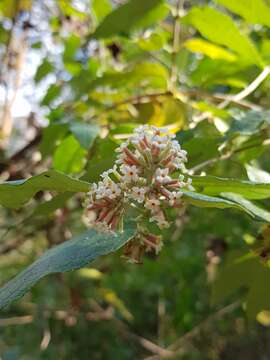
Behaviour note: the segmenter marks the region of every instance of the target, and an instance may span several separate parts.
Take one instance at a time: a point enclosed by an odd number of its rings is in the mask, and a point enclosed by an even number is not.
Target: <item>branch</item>
[[[243,90],[230,98],[230,99],[227,100],[226,104],[225,106],[225,101],[223,107],[227,106],[227,102],[229,103],[231,101],[240,101],[245,98],[257,89],[260,84],[269,76],[270,72],[270,66],[266,66],[262,72]]]
[[[25,28],[22,32],[21,38],[16,40],[21,44],[17,47],[15,43],[14,36],[15,31],[14,29],[16,24],[14,20],[13,24],[13,28],[11,29],[11,33],[9,42],[7,46],[6,55],[6,65],[7,77],[11,77],[6,82],[6,89],[5,100],[3,108],[2,122],[1,129],[1,134],[4,139],[9,137],[12,131],[12,108],[16,99],[21,83],[21,78],[23,66],[25,61],[27,46],[27,36],[28,32]],[[16,55],[15,65],[9,63],[13,53],[17,54]],[[14,82],[12,81],[11,70],[14,70],[15,74]]]
[[[255,148],[262,145],[255,144],[249,145],[239,148],[227,153],[217,157],[215,157],[199,164],[188,170],[188,173],[191,175],[195,174],[197,171],[207,166],[213,165],[218,162],[221,161],[226,160],[230,158],[236,154],[249,149]],[[270,144],[270,139],[267,139],[263,141],[262,146],[269,146]]]
[[[176,61],[177,54],[179,50],[180,27],[180,20],[179,22],[180,16],[180,10],[182,9],[184,0],[177,0],[175,12],[174,16],[173,33],[172,55],[171,60],[172,64],[171,65],[171,83],[172,89],[174,88],[177,83],[178,79],[178,73]]]
[[[0,326],[20,325],[28,324],[33,322],[33,316],[31,315],[27,315],[23,316],[15,317],[0,319]]]
[[[131,339],[136,341],[144,348],[154,354],[160,356],[170,356],[173,352],[165,349],[145,338],[134,333],[130,331],[127,325],[122,321],[114,316],[113,312],[111,308],[104,310],[96,301],[92,300],[91,303],[97,313],[96,319],[111,320],[115,323],[121,333],[125,336]],[[87,317],[89,320],[93,319],[93,314],[88,313]]]
[[[209,93],[205,91],[203,91],[199,89],[181,89],[179,92],[180,95],[186,95],[190,97],[201,98],[207,98],[213,100],[213,101],[228,100],[233,103],[243,108],[245,108],[258,111],[262,109],[259,105],[251,103],[251,102],[245,100],[241,100],[233,99],[231,95],[224,94],[220,93]]]
[[[116,109],[121,106],[127,104],[131,104],[135,105],[138,104],[143,103],[151,99],[155,99],[159,97],[166,96],[173,96],[172,92],[168,91],[164,91],[166,92],[160,92],[156,93],[146,94],[130,97],[128,98],[115,103],[114,104],[107,107],[98,114],[96,114],[87,119],[90,121],[103,115],[111,111]]]
[[[251,104],[247,102],[243,102],[244,97],[245,98],[257,89],[260,84],[269,76],[270,72],[270,66],[266,66],[262,72],[243,90],[238,93],[234,95],[225,95],[225,97],[224,101],[219,104],[217,108],[223,109],[229,105],[231,103],[235,103],[242,106],[250,108],[253,110],[261,110],[261,107],[256,106],[258,105]],[[209,114],[207,113],[202,113],[201,115],[197,117],[196,122],[200,122],[208,118]],[[218,96],[220,97],[219,93]]]
[[[169,350],[173,353],[169,355],[157,355],[145,358],[144,360],[157,360],[164,359],[175,358],[175,356],[182,354],[184,351],[183,347],[184,343],[188,342],[200,334],[201,331],[205,328],[211,323],[218,320],[224,316],[232,312],[236,309],[241,305],[241,301],[237,301],[225,307],[213,314],[196,326],[190,331],[185,334],[168,347],[166,350]]]

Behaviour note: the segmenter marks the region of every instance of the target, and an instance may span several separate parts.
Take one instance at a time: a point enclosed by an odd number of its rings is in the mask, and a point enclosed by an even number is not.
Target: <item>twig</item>
[[[194,167],[189,169],[188,172],[191,175],[195,174],[198,171],[207,166],[209,166],[214,164],[217,162],[229,159],[230,158],[236,154],[246,150],[258,147],[259,146],[256,142],[256,144],[249,145],[239,148],[227,153],[217,157],[212,158],[195,166]],[[263,141],[262,146],[269,146],[270,144],[270,139],[267,139]]]
[[[198,325],[196,326],[190,331],[185,334],[166,349],[172,352],[170,355],[157,355],[145,358],[144,360],[154,360],[167,359],[172,358],[184,352],[183,345],[191,340],[195,337],[199,335],[201,331],[211,323],[214,321],[219,319],[228,314],[232,312],[236,309],[241,305],[241,301],[237,301],[227,306],[226,306],[210,316]]]
[[[168,350],[165,349],[145,338],[134,333],[130,331],[127,325],[122,321],[114,316],[113,311],[108,311],[103,309],[96,301],[92,300],[91,302],[96,312],[101,314],[101,315],[101,316],[97,316],[98,319],[108,320],[112,320],[116,325],[117,326],[119,331],[125,336],[131,339],[136,341],[144,348],[152,353],[156,355],[163,356],[167,355],[168,356],[172,354],[172,351]],[[86,317],[91,320],[91,317]],[[105,316],[103,316],[102,315],[105,312]]]
[[[257,89],[260,84],[269,76],[270,72],[270,66],[266,66],[262,72],[243,90],[235,95],[231,96],[230,98],[219,105],[220,108],[224,108],[225,107],[232,101],[241,101]]]
[[[161,92],[149,94],[145,94],[131,97],[128,98],[115,103],[114,104],[107,107],[98,114],[96,114],[87,119],[90,121],[107,113],[123,105],[128,104],[138,104],[142,103],[151,99],[155,99],[162,96],[173,96],[172,92],[168,91],[164,91],[166,92]]]
[[[14,68],[15,72],[15,78],[12,86],[11,83],[11,79],[6,81],[6,92],[2,118],[1,132],[4,139],[9,137],[11,133],[12,129],[12,108],[16,99],[18,91],[20,87],[21,81],[21,76],[26,53],[27,45],[27,32],[25,29],[20,40],[20,46],[18,51],[16,55],[17,57],[16,64]],[[13,42],[13,34],[9,46],[11,49],[6,50],[11,53],[12,49],[11,47],[14,46]],[[12,29],[12,34],[14,33]]]
[[[234,103],[243,105],[243,104],[247,105],[247,102],[243,102],[244,97],[245,98],[257,89],[260,84],[269,76],[270,72],[270,66],[266,66],[262,72],[243,90],[238,93],[234,95],[226,95],[226,99],[218,105],[218,109],[223,109],[233,102]],[[204,113],[197,117],[196,122],[200,122],[208,118],[209,114],[208,113]],[[256,110],[260,110],[260,108],[258,109],[254,107],[254,104],[251,109]]]
[[[14,317],[2,319],[0,319],[0,326],[20,325],[28,324],[33,322],[33,316],[31,315],[24,315],[26,316]]]
[[[228,100],[230,99],[231,102],[241,107],[249,109],[258,111],[262,109],[261,106],[257,105],[245,100],[241,100],[233,99],[230,95],[219,93],[209,93],[205,91],[203,91],[199,89],[180,89],[179,94],[185,95],[190,97],[201,98],[207,98],[213,100],[213,101]]]
[[[41,341],[40,345],[40,349],[43,351],[47,349],[51,340],[51,332],[49,328],[45,328],[43,335],[42,341]]]
[[[170,77],[172,89],[174,89],[175,85],[177,84],[178,78],[178,72],[176,60],[179,49],[180,28],[180,20],[179,22],[180,16],[180,10],[182,9],[184,0],[177,0],[176,5],[175,14],[174,14],[173,35],[172,53],[171,62],[171,77]]]
[[[241,301],[237,301],[231,304],[230,304],[219,310],[215,313],[211,315],[201,323],[193,328],[192,330],[188,332],[182,337],[177,340],[171,345],[169,347],[170,350],[177,350],[183,343],[184,342],[191,340],[191,339],[199,334],[203,328],[207,327],[208,325],[214,321],[219,319],[226,315],[231,313],[240,306],[242,302]]]

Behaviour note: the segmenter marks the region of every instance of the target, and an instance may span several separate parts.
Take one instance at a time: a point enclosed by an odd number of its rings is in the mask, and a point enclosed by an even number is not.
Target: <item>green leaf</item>
[[[0,14],[3,14],[3,16],[11,18],[14,18],[19,12],[28,11],[31,9],[32,4],[32,0],[19,0],[21,1],[15,0],[1,0],[0,5]]]
[[[112,8],[111,4],[109,0],[92,0],[92,3],[91,1],[93,11],[98,21],[102,20],[103,18],[111,12]]]
[[[220,154],[218,150],[220,144],[222,139],[217,137],[218,138],[199,137],[195,137],[183,144],[183,149],[187,151],[188,154],[190,159],[189,164],[192,167],[205,161],[212,158],[217,156]]]
[[[61,91],[61,87],[59,85],[53,84],[48,88],[48,89],[46,94],[43,99],[41,103],[42,106],[46,106],[50,105],[51,102],[60,96]]]
[[[118,146],[116,142],[109,138],[105,139],[97,139],[91,151],[91,156],[86,168],[86,174],[84,177],[84,179],[90,182],[97,182],[100,178],[100,174],[105,171],[112,167],[116,158],[116,154],[115,150]]]
[[[51,62],[46,59],[45,57],[45,59],[42,63],[38,68],[36,72],[35,77],[34,79],[36,83],[38,83],[45,77],[50,73],[52,72],[54,68]]]
[[[99,256],[104,255],[117,250],[127,242],[131,238],[134,233],[134,227],[127,227],[123,233],[119,233],[115,235],[98,233],[94,230],[90,230],[49,250],[31,265],[0,289],[0,308],[6,307],[8,305],[21,297],[42,278],[52,273],[65,272],[84,267],[91,261]]]
[[[168,40],[169,34],[169,33],[163,30],[159,29],[157,29],[151,33],[141,38],[139,38],[137,43],[140,48],[146,51],[156,51],[162,49]]]
[[[78,122],[72,122],[70,125],[70,129],[73,134],[79,142],[84,149],[89,149],[92,145],[100,130],[100,127],[97,125]]]
[[[56,150],[53,159],[53,167],[57,170],[68,173],[76,173],[80,172],[83,168],[85,160],[86,150],[82,148],[80,144],[73,135],[70,135],[64,139],[60,144]]]
[[[54,213],[57,209],[64,207],[67,202],[72,196],[73,194],[70,192],[64,192],[53,197],[51,200],[40,203],[36,206],[32,214],[31,215],[31,220],[36,217],[44,217],[49,216]]]
[[[263,221],[269,223],[270,223],[270,212],[256,205],[250,201],[239,195],[234,193],[221,193],[221,196],[234,202],[238,204],[242,207],[254,217],[258,219],[259,221]]]
[[[66,16],[78,18],[81,20],[85,20],[87,16],[86,12],[80,11],[67,1],[59,0],[57,0],[58,5],[60,9],[63,13]]]
[[[75,60],[74,59],[74,57],[80,46],[80,37],[73,34],[66,39],[64,44],[65,48],[63,54],[63,59],[64,63]]]
[[[218,59],[225,60],[231,62],[232,62],[236,61],[237,57],[233,54],[224,48],[216,45],[205,40],[198,38],[193,38],[186,41],[185,40],[184,46],[191,51],[203,54],[211,58],[212,59]]]
[[[92,36],[97,39],[111,37],[118,34],[128,34],[130,30],[152,10],[164,2],[161,0],[131,0],[126,3],[118,7],[106,16],[99,26],[97,28]]]
[[[43,129],[41,142],[39,146],[39,149],[43,157],[44,157],[48,156],[52,154],[59,141],[65,136],[68,131],[68,124],[64,123],[53,123],[44,129]]]
[[[181,128],[183,128],[186,122],[187,118],[187,107],[185,103],[178,99],[169,97],[171,98],[166,98],[162,105],[164,113],[164,125],[175,123]]]
[[[206,6],[202,7],[193,7],[184,19],[185,22],[192,25],[207,39],[217,44],[225,46],[237,54],[243,63],[248,64],[255,64],[263,67],[263,61],[255,46],[248,37],[241,33],[236,25],[229,16],[220,12],[213,8]]]
[[[212,300],[214,304],[223,300],[238,289],[241,288],[245,288],[248,290],[245,296],[247,314],[250,320],[254,319],[259,311],[270,309],[270,291],[267,285],[270,280],[270,270],[261,262],[259,258],[250,253],[236,257],[232,262],[228,264],[222,269],[213,285],[212,294]]]
[[[234,208],[242,210],[244,210],[241,206],[229,200],[224,199],[219,197],[215,197],[201,194],[191,191],[180,190],[184,193],[183,198],[186,202],[199,207],[208,207],[224,209],[225,208]]]
[[[223,109],[221,109],[218,107],[207,102],[203,101],[199,101],[193,104],[194,107],[202,112],[208,112],[212,114],[216,117],[223,119],[227,119],[230,115],[230,114],[227,110]]]
[[[259,221],[270,222],[270,213],[266,210],[256,205],[244,198],[236,194],[230,193],[221,193],[221,197],[217,197],[206,195],[200,194],[195,192],[180,190],[183,191],[183,199],[187,202],[199,207],[203,207],[222,208],[220,209],[229,208],[234,208],[242,211],[246,213],[255,219]]]
[[[137,30],[151,26],[156,24],[167,16],[170,10],[170,8],[168,4],[163,0],[161,0],[159,5],[147,12],[147,14],[138,20],[132,29]]]
[[[235,180],[237,179],[222,178],[211,176],[192,176],[192,184],[199,193],[210,195],[218,195],[224,192],[229,192],[238,194],[243,196],[247,199],[252,199],[256,200],[270,198],[270,183],[256,183],[249,181]]]
[[[264,0],[236,0],[238,1],[232,0],[214,0],[218,3],[224,6],[233,12],[241,16],[249,22],[255,24],[259,24],[263,25],[270,26],[270,8]]]
[[[270,122],[270,112],[269,110],[261,111],[256,111],[253,110],[245,112],[242,111],[238,113],[234,113],[233,118],[233,120],[229,133],[233,134],[238,133],[242,135],[252,135],[262,130],[264,127],[269,126]]]
[[[132,70],[126,71],[105,73],[103,76],[94,80],[89,84],[88,89],[91,90],[101,87],[110,87],[114,89],[122,88],[126,88],[130,89],[130,87],[140,86],[164,89],[167,87],[168,72],[166,68],[160,64],[148,62],[143,62],[135,65]]]
[[[89,191],[89,184],[86,182],[80,180],[74,179],[66,175],[52,170],[50,170],[45,172],[26,180],[11,181],[0,184],[0,204],[6,207],[13,208],[18,208],[23,205],[31,199],[37,192],[45,190],[51,191],[64,192],[85,192]]]

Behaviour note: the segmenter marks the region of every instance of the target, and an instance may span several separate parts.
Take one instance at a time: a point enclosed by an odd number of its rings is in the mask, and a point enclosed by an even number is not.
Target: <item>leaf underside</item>
[[[133,226],[129,225],[123,233],[119,233],[115,235],[111,234],[102,234],[92,230],[87,231],[60,245],[49,250],[32,264],[5,285],[0,290],[0,309],[5,307],[22,296],[34,285],[42,278],[52,273],[65,272],[81,268],[85,266],[99,256],[104,255],[117,250],[127,242],[132,236],[135,230]]]

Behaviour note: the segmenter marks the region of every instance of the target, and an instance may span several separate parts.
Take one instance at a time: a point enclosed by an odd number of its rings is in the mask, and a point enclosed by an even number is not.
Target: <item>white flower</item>
[[[126,159],[126,157],[125,153],[121,152],[117,155],[116,165],[117,164],[123,164],[125,159]]]
[[[170,191],[169,199],[169,203],[172,207],[175,203],[183,194],[182,192],[178,192],[175,191],[171,192]]]
[[[161,229],[168,228],[170,226],[168,221],[166,220],[163,212],[161,211],[159,211],[159,212],[155,214],[155,215],[150,218],[150,222],[156,222],[159,228]]]
[[[172,150],[176,152],[176,153],[180,151],[181,151],[181,147],[177,140],[172,140],[171,142],[171,146]]]
[[[159,210],[160,201],[158,199],[154,198],[150,198],[146,200],[145,204],[145,208],[151,210],[151,211],[155,211]]]
[[[121,194],[121,190],[120,186],[110,179],[109,176],[110,170],[107,175],[103,173],[103,180],[98,183],[98,187],[95,183],[92,189],[92,194],[95,193],[97,199],[101,199],[105,197],[107,197],[111,199],[115,199],[116,198]]]
[[[117,166],[115,165],[114,164],[113,168],[109,169],[110,170],[104,171],[101,175],[101,177],[104,179],[108,179],[110,174],[117,172]]]
[[[192,179],[190,178],[188,178],[186,182],[186,184],[187,188],[191,191],[194,191],[195,190],[193,186],[191,185],[192,183]]]
[[[178,158],[175,158],[172,162],[172,164],[175,168],[180,170],[184,172],[186,171],[185,165],[182,159],[177,157]]]
[[[126,148],[128,146],[128,142],[125,142],[121,143],[119,147],[114,150],[117,152],[122,152],[124,148]]]
[[[109,199],[114,199],[118,197],[121,193],[121,189],[119,185],[118,186],[115,182],[111,182],[109,186],[106,188],[105,192],[107,197],[111,198]]]
[[[141,125],[135,129],[134,132],[135,133],[140,135],[144,135],[146,131],[147,133],[151,127],[147,125]]]
[[[139,144],[144,138],[144,134],[142,133],[143,134],[139,134],[141,133],[137,134],[131,137],[130,142],[134,145],[139,145]]]
[[[162,136],[156,135],[152,137],[152,145],[155,146],[161,150],[165,149],[168,144],[168,138],[166,136]]]
[[[122,178],[123,181],[127,183],[132,182],[136,182],[139,178],[138,172],[138,168],[134,165],[130,166],[126,165],[122,165],[120,169],[123,175]]]
[[[164,184],[171,180],[171,177],[167,174],[169,174],[169,169],[167,168],[163,169],[159,168],[156,170],[155,177],[156,181],[161,184]]]
[[[148,189],[149,188],[143,187],[138,187],[134,186],[132,189],[131,196],[133,199],[140,203],[143,203],[145,199],[145,194],[147,193]]]

